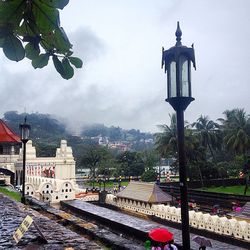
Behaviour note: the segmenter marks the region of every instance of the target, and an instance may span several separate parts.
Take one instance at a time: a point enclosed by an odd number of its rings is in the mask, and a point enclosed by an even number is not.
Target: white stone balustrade
[[[218,220],[216,220],[214,228],[214,232],[219,234],[223,234],[225,222],[227,221],[227,218],[225,217],[219,217]]]
[[[180,223],[181,221],[181,208],[176,208],[174,212],[173,210],[174,213],[172,215],[172,221]]]
[[[149,204],[147,204],[145,210],[146,210],[146,214],[149,215],[153,215],[153,212]]]
[[[210,219],[211,215],[207,213],[203,214],[202,213],[202,217],[201,215],[200,218],[198,226],[199,229],[205,229],[207,224]]]
[[[194,218],[194,216],[196,212],[194,210],[190,210],[189,213],[189,224],[191,227],[192,223],[192,222]]]
[[[194,213],[192,221],[191,226],[195,228],[198,228],[201,220],[202,220],[203,213],[201,212],[195,212],[195,215]]]
[[[97,194],[93,195],[92,193],[92,195],[88,195],[82,198],[80,198],[81,200],[86,201],[98,201],[99,199],[99,195]]]
[[[245,225],[245,229],[243,233],[243,237],[245,240],[250,242],[250,223],[247,223],[246,227]]]
[[[153,212],[154,210],[154,215],[158,217],[160,217],[161,210],[161,206],[163,206],[163,204],[153,204],[152,207]]]
[[[234,227],[233,234],[235,238],[243,239],[243,238],[245,235],[245,231],[247,224],[247,222],[243,221],[237,221]]]
[[[197,212],[190,210],[189,213],[189,222],[190,226],[201,229],[210,231],[218,234],[230,236],[245,240],[250,242],[250,223],[243,221],[238,221],[235,219],[229,219],[226,217],[220,217],[217,215],[211,215],[207,213]],[[116,200],[116,196],[108,194],[106,198],[106,203],[122,207],[124,207],[128,210],[158,217],[166,220],[181,223],[181,209],[172,206],[161,204],[155,204],[151,205],[134,201],[127,201],[123,200],[118,202]]]
[[[207,224],[206,226],[206,230],[214,232],[215,228],[215,223],[216,225],[218,218],[219,220],[219,216],[217,215],[211,215],[210,219]]]
[[[238,221],[235,219],[227,219],[227,221],[225,221],[224,225],[223,234],[231,236],[233,235],[233,231],[236,223]]]
[[[162,218],[163,220],[165,217],[165,208],[164,210],[165,206],[166,205],[160,204],[162,205],[158,205],[158,215],[155,216]]]

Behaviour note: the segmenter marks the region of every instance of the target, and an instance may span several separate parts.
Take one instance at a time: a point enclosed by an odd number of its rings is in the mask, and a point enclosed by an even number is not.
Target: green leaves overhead
[[[53,54],[53,62],[55,67],[59,74],[60,73],[62,76],[64,73],[64,69],[62,63],[55,54],[54,56]]]
[[[69,79],[73,77],[74,73],[74,70],[70,64],[68,59],[66,58],[65,57],[62,61],[62,63],[64,70],[64,75],[62,75],[65,79]]]
[[[25,56],[25,51],[20,40],[16,37],[14,35],[10,34],[11,35],[6,36],[3,43],[3,51],[6,57],[11,60],[15,61],[19,61],[23,59]]]
[[[55,8],[50,7],[47,5],[39,1],[34,1],[32,8],[32,13],[34,16],[35,21],[36,19],[36,24],[39,30],[43,32],[49,32],[54,30],[55,29],[59,28],[60,23],[59,16],[59,11]]]
[[[77,68],[81,68],[83,64],[82,60],[76,57],[68,57],[70,61],[71,65],[72,64]]]
[[[53,62],[55,67],[57,71],[63,78],[68,80],[68,79],[72,78],[74,74],[74,70],[72,66],[70,65],[73,64],[77,69],[78,67],[79,69],[78,64],[81,64],[82,66],[82,62],[80,58],[74,57],[75,61],[77,62],[76,64],[77,66],[76,66],[68,59],[72,59],[71,57],[67,58],[63,58],[63,59],[64,60],[60,61],[57,56],[54,55],[53,58]]]
[[[37,57],[32,60],[32,65],[35,69],[37,68],[41,68],[45,67],[48,63],[49,59],[49,54],[45,53],[47,54],[41,54]]]
[[[0,48],[1,46],[7,58],[14,61],[20,61],[25,57],[32,60],[32,66],[35,68],[42,68],[48,64],[50,57],[52,58],[55,68],[60,75],[65,79],[69,79],[73,77],[74,73],[74,68],[81,68],[83,63],[78,57],[72,57],[72,46],[64,30],[60,25],[59,9],[63,9],[69,2],[69,0],[0,0]]]
[[[51,7],[62,9],[69,3],[69,0],[39,0],[42,2],[47,5]]]
[[[31,60],[32,60],[39,56],[40,52],[40,51],[39,47],[35,47],[35,45],[32,42],[28,43],[25,47],[26,57],[30,59]]]
[[[23,17],[23,13],[25,6],[25,1],[21,0],[16,0],[6,1],[0,0],[0,26],[3,27],[7,24],[17,27],[21,21]]]

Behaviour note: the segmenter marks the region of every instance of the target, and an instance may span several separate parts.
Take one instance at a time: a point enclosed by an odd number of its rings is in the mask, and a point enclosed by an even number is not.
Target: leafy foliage
[[[120,173],[125,176],[141,176],[145,169],[143,161],[140,154],[138,152],[134,152],[126,151],[117,156],[117,161],[120,165]]]
[[[159,128],[164,132],[156,134],[156,149],[162,157],[167,156],[172,156],[176,157],[176,154],[178,150],[177,139],[177,126],[176,115],[174,114],[170,115],[169,114],[170,120],[170,126],[166,125],[167,124],[161,125],[159,125]]]
[[[211,120],[209,120],[208,116],[203,116],[201,115],[197,120],[197,121],[192,124],[193,125],[191,126],[196,128],[196,132],[199,137],[200,142],[203,147],[208,148],[208,150],[212,157],[214,161],[215,159],[215,155],[214,157],[213,149],[219,149],[222,143],[220,135],[221,134],[219,128],[220,128],[219,124],[216,123]]]
[[[81,161],[81,166],[82,164],[85,168],[89,168],[91,177],[95,179],[96,178],[96,174],[97,168],[106,162],[111,158],[110,152],[105,148],[98,145],[93,145],[93,146],[86,148],[88,149],[84,151],[83,154]]]
[[[245,155],[250,152],[250,116],[245,114],[247,113],[242,109],[234,109],[232,110],[226,110],[223,114],[225,115],[225,119],[221,118],[218,120],[222,123],[222,127],[224,134],[224,139],[225,147],[232,152],[237,154],[241,154]]]
[[[73,77],[74,73],[74,69],[72,66],[79,68],[83,67],[81,59],[72,56],[72,45],[63,29],[60,25],[59,9],[63,9],[69,2],[69,0],[0,0],[0,44],[6,57],[11,60],[18,62],[26,57],[31,60],[32,65],[35,69],[45,67],[48,63],[49,59],[52,58],[55,67],[58,73],[65,79],[69,79]]]
[[[201,115],[191,126],[185,126],[185,148],[188,170],[188,175],[190,179],[200,179],[202,183],[204,178],[208,179],[215,178],[224,178],[228,176],[234,176],[238,177],[243,168],[245,162],[250,153],[250,118],[243,109],[234,109],[224,111],[225,118],[218,119],[221,125],[211,120],[206,116]],[[177,148],[176,120],[173,114],[170,118],[170,126],[164,124],[160,128],[164,131],[156,135],[156,149],[161,156],[168,158],[173,157],[176,159],[175,164],[178,165]]]
[[[146,171],[142,174],[141,179],[143,181],[147,182],[151,182],[156,181],[157,177],[157,173],[152,169],[150,169]]]

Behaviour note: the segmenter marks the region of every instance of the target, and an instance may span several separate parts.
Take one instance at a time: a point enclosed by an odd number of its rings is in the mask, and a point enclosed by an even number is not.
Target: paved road
[[[125,225],[129,228],[130,227],[142,232],[147,233],[152,229],[158,227],[163,227],[161,224],[151,221],[139,218],[119,212],[115,211],[89,203],[79,200],[75,200],[73,201],[65,201],[64,203],[76,208],[86,211],[91,214],[102,217],[111,221]],[[227,250],[247,250],[246,248],[242,248],[225,243],[216,240],[210,239],[212,243],[213,248],[208,248],[206,249]],[[180,244],[182,240],[181,230],[167,226],[164,226],[170,230],[174,235],[176,243]],[[198,245],[195,242],[191,241],[191,249],[198,249]],[[196,235],[192,234],[191,233],[190,238]]]
[[[69,248],[86,250],[84,249],[91,249],[95,250],[102,249],[102,247],[97,245],[96,243],[85,238],[75,233],[55,222],[50,220],[39,213],[27,207],[20,203],[14,201],[0,194],[0,250],[15,249],[31,249],[38,250],[42,249],[51,250],[59,250]],[[37,241],[38,234],[34,226],[32,225],[18,244],[18,245],[14,242],[13,235],[14,231],[18,228],[21,223],[26,216],[26,215],[30,215],[39,226],[42,232],[48,241],[48,244],[42,244]]]

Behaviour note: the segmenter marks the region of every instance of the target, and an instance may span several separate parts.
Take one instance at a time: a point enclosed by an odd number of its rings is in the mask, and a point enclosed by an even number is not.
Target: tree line
[[[170,124],[159,125],[161,132],[154,134],[150,134],[150,138],[155,138],[155,142],[154,147],[148,148],[147,147],[135,148],[130,151],[121,152],[116,150],[112,150],[104,146],[100,146],[97,142],[91,140],[89,136],[95,136],[100,134],[107,135],[110,131],[114,130],[124,137],[124,133],[128,136],[132,135],[134,139],[149,138],[149,134],[144,134],[137,130],[124,130],[118,127],[114,127],[108,128],[103,125],[89,127],[81,133],[83,137],[70,135],[66,130],[65,126],[50,115],[39,114],[19,114],[14,111],[9,111],[4,114],[4,118],[7,123],[18,132],[18,124],[23,122],[24,116],[27,115],[29,121],[32,127],[31,136],[36,147],[38,156],[54,156],[56,149],[59,145],[61,139],[66,139],[73,150],[74,156],[76,160],[76,165],[78,172],[89,167],[91,178],[101,175],[112,176],[116,177],[121,176],[141,176],[143,180],[151,181],[156,180],[157,174],[154,167],[160,164],[162,158],[171,159],[171,168],[174,172],[178,172],[178,150],[176,128],[177,127],[175,114],[170,115]],[[215,121],[210,120],[208,116],[202,115],[193,123],[185,123],[185,133],[186,155],[188,170],[188,176],[190,180],[199,180],[216,178],[239,177],[240,171],[244,176],[248,176],[250,148],[250,118],[244,109],[237,109],[223,111],[223,118],[220,118]]]
[[[185,124],[185,143],[186,157],[188,169],[188,175],[191,180],[218,178],[231,177],[229,176],[239,177],[240,173],[245,176],[249,176],[250,150],[250,116],[242,109],[237,108],[230,110],[223,111],[223,118],[218,118],[216,121],[210,120],[208,116],[202,115],[194,122]],[[178,150],[176,128],[176,115],[172,114],[170,117],[170,125],[161,125],[160,128],[163,132],[156,135],[156,149],[162,157],[171,157],[177,159],[172,166],[174,168],[178,168],[177,155]]]
[[[145,168],[151,160],[149,160],[149,155],[152,159],[153,144],[147,145],[140,140],[153,139],[155,135],[148,133],[144,133],[137,129],[126,130],[119,127],[107,127],[101,124],[94,124],[93,126],[83,127],[83,129],[80,136],[73,136],[66,130],[66,126],[51,115],[47,114],[33,113],[29,114],[25,113],[20,114],[16,111],[9,111],[4,113],[3,120],[18,134],[20,133],[19,128],[19,124],[24,122],[24,118],[27,117],[27,122],[31,125],[30,138],[34,146],[36,147],[37,157],[54,157],[61,139],[67,139],[68,145],[72,147],[74,157],[76,161],[76,167],[78,172],[81,172],[83,169],[90,168],[90,178],[105,174],[109,176],[141,176],[144,172]],[[121,152],[117,149],[111,150],[106,146],[100,146],[97,141],[91,139],[91,137],[100,136],[98,135],[109,136],[111,141],[120,140],[128,140],[131,144],[132,151]],[[151,153],[143,153],[147,151]]]

